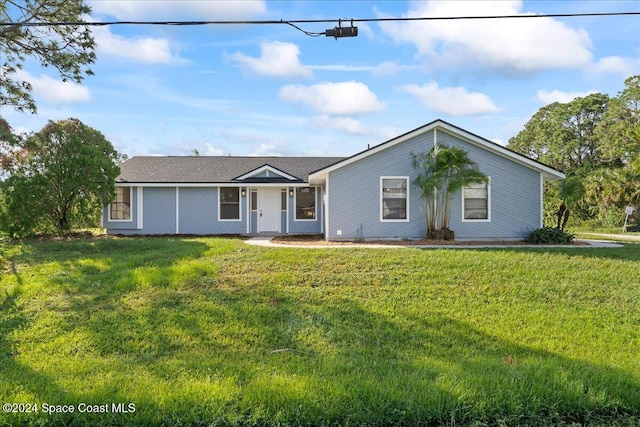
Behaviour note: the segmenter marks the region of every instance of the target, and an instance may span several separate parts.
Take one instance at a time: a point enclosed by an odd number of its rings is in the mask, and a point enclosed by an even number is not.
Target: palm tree
[[[460,190],[470,184],[487,182],[488,178],[483,173],[479,171],[478,166],[474,161],[469,158],[468,154],[464,149],[457,147],[452,147],[442,151],[441,160],[440,160],[443,172],[442,208],[440,221],[442,230],[449,230],[449,226],[451,210],[451,205],[454,195]]]
[[[425,203],[425,215],[426,235],[427,239],[433,239],[435,235],[437,227],[437,204],[438,178],[436,174],[436,157],[440,147],[437,145],[428,153],[424,153],[412,154],[413,167],[416,169],[422,169],[423,172],[414,179],[413,183],[421,189],[421,195]]]
[[[454,239],[454,233],[449,228],[452,201],[454,194],[464,187],[472,183],[481,183],[487,181],[487,177],[479,171],[477,164],[469,158],[468,154],[464,149],[457,147],[447,147],[437,143],[429,153],[412,154],[414,168],[421,169],[422,173],[417,176],[412,183],[421,189],[422,198],[425,202],[426,212],[426,235],[427,239],[450,240]]]
[[[558,218],[557,227],[558,229],[563,231],[568,221],[570,215],[570,211],[585,194],[585,188],[581,180],[578,177],[574,176],[573,177],[569,177],[562,181],[559,186],[559,195],[562,200],[562,202],[556,214]]]

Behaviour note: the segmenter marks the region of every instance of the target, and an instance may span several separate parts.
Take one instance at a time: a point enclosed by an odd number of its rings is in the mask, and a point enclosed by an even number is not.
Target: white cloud
[[[583,92],[564,92],[556,90],[550,91],[545,90],[547,89],[542,89],[538,90],[536,96],[538,100],[545,104],[550,104],[556,102],[563,103],[567,103],[572,101],[576,98],[581,97],[585,97],[589,95],[598,92],[594,90]]]
[[[205,149],[203,155],[208,156],[222,156],[226,154],[225,150],[224,149],[215,147],[214,145],[209,142],[205,142]]]
[[[404,65],[400,65],[391,61],[384,61],[375,66],[367,65],[351,65],[341,64],[319,65],[311,65],[307,67],[313,70],[346,72],[370,72],[376,75],[393,75],[405,70],[411,70],[417,67],[416,66]]]
[[[362,65],[360,66],[356,65],[336,64],[330,64],[328,65],[311,65],[307,67],[313,70],[327,71],[348,72],[370,72],[374,70],[375,66]]]
[[[253,151],[249,154],[252,156],[281,156],[282,152],[279,149],[278,144],[270,143],[261,143],[256,147],[254,147]]]
[[[175,62],[181,60],[172,54],[168,39],[147,37],[131,38],[129,39],[119,35],[114,34],[106,27],[97,27],[92,30],[97,44],[98,55],[107,54],[132,59],[141,62],[158,64]]]
[[[416,66],[404,65],[400,65],[394,62],[390,61],[384,61],[379,64],[376,67],[372,72],[376,75],[383,75],[383,76],[396,74],[402,71],[414,69]]]
[[[592,57],[590,50],[591,42],[586,30],[571,28],[554,18],[519,18],[515,19],[493,19],[390,22],[381,23],[381,28],[386,34],[397,42],[414,44],[420,54],[431,57],[437,66],[449,68],[472,64],[481,68],[500,70],[511,73],[529,73],[547,69],[579,68],[589,64]],[[483,16],[526,14],[522,12],[523,1],[429,1],[411,3],[411,10],[402,16],[411,18],[420,17]]]
[[[625,77],[640,73],[640,59],[627,57],[613,56],[608,56],[600,59],[599,61],[595,62],[589,67],[588,72],[596,74],[618,74]]]
[[[252,17],[266,13],[267,9],[264,1],[253,0],[215,1],[185,0],[94,0],[88,2],[94,14],[102,14],[112,16],[124,20],[178,20],[183,19],[212,20],[237,20]]]
[[[385,108],[386,104],[378,100],[376,96],[364,83],[353,81],[333,83],[328,82],[315,84],[311,86],[297,85],[289,85],[282,87],[279,93],[280,99],[287,103],[301,105],[308,107],[317,113],[327,115],[355,115],[379,112]]]
[[[359,120],[349,117],[333,117],[326,115],[321,115],[314,118],[313,123],[319,127],[337,130],[353,134],[365,134],[366,132],[364,126]]]
[[[300,53],[298,46],[292,43],[278,42],[270,42],[261,44],[261,56],[257,59],[238,52],[231,54],[229,58],[257,74],[276,77],[291,78],[312,78],[313,72],[308,68],[301,64],[298,57]]]
[[[34,76],[23,70],[17,70],[15,73],[17,79],[31,83],[33,94],[51,102],[87,102],[92,100],[91,95],[88,88],[79,84],[54,79],[46,75]]]
[[[456,116],[466,116],[498,112],[498,109],[487,95],[479,92],[469,92],[463,87],[439,87],[438,83],[431,82],[422,86],[414,84],[402,86],[400,89],[415,96],[428,108],[433,112]]]

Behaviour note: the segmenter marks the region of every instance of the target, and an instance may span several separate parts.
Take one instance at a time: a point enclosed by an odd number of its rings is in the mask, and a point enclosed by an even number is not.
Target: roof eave
[[[276,187],[280,188],[285,187],[302,187],[307,186],[310,184],[304,181],[286,182],[207,182],[154,182],[132,181],[116,181],[116,186],[125,187]]]

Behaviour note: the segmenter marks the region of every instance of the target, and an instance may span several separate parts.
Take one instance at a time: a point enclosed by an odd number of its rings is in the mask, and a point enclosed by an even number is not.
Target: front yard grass
[[[28,404],[39,412],[0,413],[0,425],[271,425],[632,426],[640,421],[640,244],[629,243],[618,249],[565,248],[541,249],[524,248],[473,250],[255,248],[233,238],[103,238],[0,244],[0,403]],[[43,413],[52,409],[74,409],[74,413]]]

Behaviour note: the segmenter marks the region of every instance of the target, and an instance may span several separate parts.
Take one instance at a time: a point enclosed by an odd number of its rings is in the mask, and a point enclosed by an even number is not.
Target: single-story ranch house
[[[116,179],[117,197],[103,212],[103,225],[110,234],[130,235],[177,234],[215,235],[232,234],[322,234],[329,240],[380,239],[419,239],[425,236],[425,210],[420,191],[412,182],[419,172],[412,165],[412,153],[428,152],[435,144],[462,147],[489,178],[488,183],[463,190],[454,197],[450,225],[458,240],[520,240],[531,230],[541,227],[543,220],[543,182],[566,178],[563,173],[474,134],[441,120],[437,120],[347,158],[329,157],[270,157],[202,156],[134,157],[121,164],[121,175]]]

